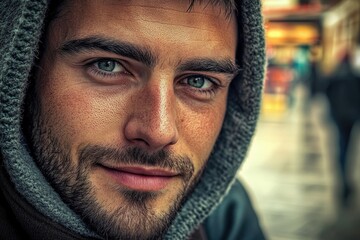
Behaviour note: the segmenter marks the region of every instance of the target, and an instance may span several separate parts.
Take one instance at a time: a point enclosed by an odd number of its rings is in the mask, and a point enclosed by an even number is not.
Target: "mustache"
[[[194,172],[194,166],[192,162],[189,157],[185,156],[176,155],[170,151],[165,150],[161,150],[150,154],[146,151],[140,148],[136,147],[131,147],[123,149],[119,149],[110,147],[106,147],[97,145],[87,145],[79,150],[79,164],[89,166],[93,164],[110,163],[117,164],[119,163],[127,165],[142,165],[163,168],[176,172],[183,176],[185,181],[189,181]]]

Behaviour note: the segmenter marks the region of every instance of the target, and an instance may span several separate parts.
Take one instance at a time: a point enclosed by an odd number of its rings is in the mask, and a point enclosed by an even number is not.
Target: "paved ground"
[[[337,191],[337,173],[335,162],[336,146],[334,142],[335,133],[331,124],[326,121],[327,111],[326,101],[320,96],[309,106],[305,107],[304,101],[306,94],[303,89],[299,88],[296,93],[297,99],[293,108],[272,115],[267,113],[262,115],[249,154],[238,174],[248,188],[253,200],[266,234],[270,240],[287,240],[338,239],[343,240],[360,239],[360,214],[356,205],[345,210],[338,206],[336,197]],[[360,174],[355,169],[359,169],[360,155],[359,144],[351,149],[354,162],[352,166],[355,182],[360,182]],[[355,136],[353,141],[359,143],[360,138]]]

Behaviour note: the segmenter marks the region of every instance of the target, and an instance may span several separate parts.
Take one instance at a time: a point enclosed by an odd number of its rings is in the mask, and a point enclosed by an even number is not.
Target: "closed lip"
[[[142,166],[118,166],[102,165],[101,163],[100,167],[102,167],[105,171],[115,182],[124,187],[130,189],[138,191],[160,191],[166,188],[170,183],[174,179],[181,174],[166,169],[154,167]]]
[[[156,177],[172,177],[180,175],[178,172],[176,172],[162,168],[158,167],[144,166],[134,166],[130,165],[118,166],[114,166],[103,164],[100,165],[102,166],[109,169],[110,170],[116,171],[129,173],[137,175],[149,176],[149,177],[153,176]]]

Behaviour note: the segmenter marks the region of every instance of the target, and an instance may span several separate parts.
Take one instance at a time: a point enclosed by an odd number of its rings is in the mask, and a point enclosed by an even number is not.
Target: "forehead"
[[[189,12],[189,1],[155,1],[133,0],[129,1],[115,0],[77,0],[75,1],[69,1],[63,6],[59,15],[52,23],[49,30],[50,36],[59,44],[63,41],[81,37],[86,37],[92,35],[100,35],[131,42],[138,44],[158,45],[167,44],[181,45],[183,47],[189,46],[204,45],[199,43],[206,43],[206,49],[211,50],[218,47],[233,49],[236,44],[237,32],[235,16],[228,16],[223,8],[218,5],[214,5],[195,3]]]

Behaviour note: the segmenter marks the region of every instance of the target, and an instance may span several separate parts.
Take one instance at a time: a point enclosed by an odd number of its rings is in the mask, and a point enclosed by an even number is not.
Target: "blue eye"
[[[119,84],[123,82],[127,79],[132,76],[130,72],[128,72],[126,68],[120,60],[108,58],[97,58],[99,59],[94,59],[90,62],[85,64],[84,67],[89,77],[94,81],[98,83],[111,84]]]
[[[190,76],[185,79],[186,83],[192,87],[199,89],[207,89],[213,87],[214,83],[208,78],[203,76]]]
[[[103,60],[99,60],[94,63],[94,66],[100,70],[101,71],[114,73],[118,72],[125,71],[124,67],[119,63],[116,61],[109,59],[105,59]]]
[[[205,81],[203,77],[197,76],[193,77],[189,77],[188,80],[189,85],[190,85],[196,88],[200,88],[204,85]]]

